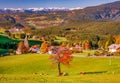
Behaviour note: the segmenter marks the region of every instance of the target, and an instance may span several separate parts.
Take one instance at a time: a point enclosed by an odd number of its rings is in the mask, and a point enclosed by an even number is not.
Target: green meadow
[[[57,71],[57,65],[51,66],[51,61],[49,60],[49,56],[51,55],[45,54],[24,54],[22,55],[14,55],[2,57],[0,57],[0,83],[114,83],[120,83],[120,78],[119,80],[120,74],[120,58],[118,57],[80,57],[74,57],[73,62],[72,60],[69,67],[67,67],[63,65],[61,66],[63,72],[67,72],[68,74],[68,76],[58,76]],[[81,74],[81,72],[85,72],[85,74]]]

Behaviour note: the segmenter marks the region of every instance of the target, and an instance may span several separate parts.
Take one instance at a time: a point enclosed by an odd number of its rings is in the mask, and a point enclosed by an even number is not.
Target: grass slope
[[[0,44],[11,43],[19,43],[20,41],[24,41],[22,40],[14,39],[10,39],[9,37],[2,35],[0,35]],[[30,45],[39,44],[43,43],[41,42],[43,41],[33,40],[29,40]]]
[[[51,68],[49,59],[48,59],[50,55],[44,54],[23,54],[25,55],[8,56],[4,57],[0,57],[0,83],[114,83],[118,83],[120,82],[119,78],[120,74],[120,58],[111,58],[113,59],[107,58],[92,58],[88,57],[84,58],[77,58],[77,57],[71,62],[71,66],[69,67],[64,67],[66,66],[62,65],[62,71],[64,72],[68,72],[69,74],[68,76],[64,76],[60,77],[57,76],[57,67],[55,66],[52,68]],[[83,71],[87,73],[85,74],[78,74]],[[111,59],[112,63],[110,66],[109,64]],[[41,75],[41,73],[44,73],[44,75]]]
[[[2,35],[0,35],[0,44],[10,43],[8,42],[13,43],[14,42],[18,43],[19,41],[20,40],[15,40],[11,39],[6,36]]]
[[[1,49],[0,47],[0,54],[4,53],[8,53],[10,51],[7,49]]]

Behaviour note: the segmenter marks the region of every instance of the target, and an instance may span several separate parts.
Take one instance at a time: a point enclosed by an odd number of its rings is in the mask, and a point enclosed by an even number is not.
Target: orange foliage
[[[56,63],[60,62],[61,63],[68,66],[70,61],[73,59],[73,56],[71,56],[71,51],[67,49],[65,52],[60,52],[51,56],[50,55],[50,59]]]
[[[120,49],[118,49],[117,52],[118,53],[120,54]]]
[[[23,42],[21,42],[18,44],[17,53],[20,54],[27,53],[27,51],[28,51]]]

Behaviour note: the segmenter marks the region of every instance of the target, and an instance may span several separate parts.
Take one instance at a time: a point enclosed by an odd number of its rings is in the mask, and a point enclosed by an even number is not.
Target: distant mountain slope
[[[75,10],[68,14],[71,18],[72,19],[78,19],[79,20],[84,19],[99,20],[120,20],[120,1],[116,1],[116,2],[105,4],[104,4],[97,6],[86,7],[86,8],[78,10]]]

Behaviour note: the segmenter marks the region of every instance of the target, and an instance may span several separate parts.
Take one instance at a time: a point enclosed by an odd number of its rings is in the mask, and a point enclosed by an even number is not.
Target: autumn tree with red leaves
[[[73,57],[72,55],[71,57],[71,51],[65,47],[63,46],[59,47],[59,48],[56,54],[50,56],[50,60],[51,59],[53,64],[56,63],[57,63],[58,67],[58,75],[60,76],[64,74],[61,72],[61,64],[63,64],[67,66],[69,66],[69,62],[72,61]]]

